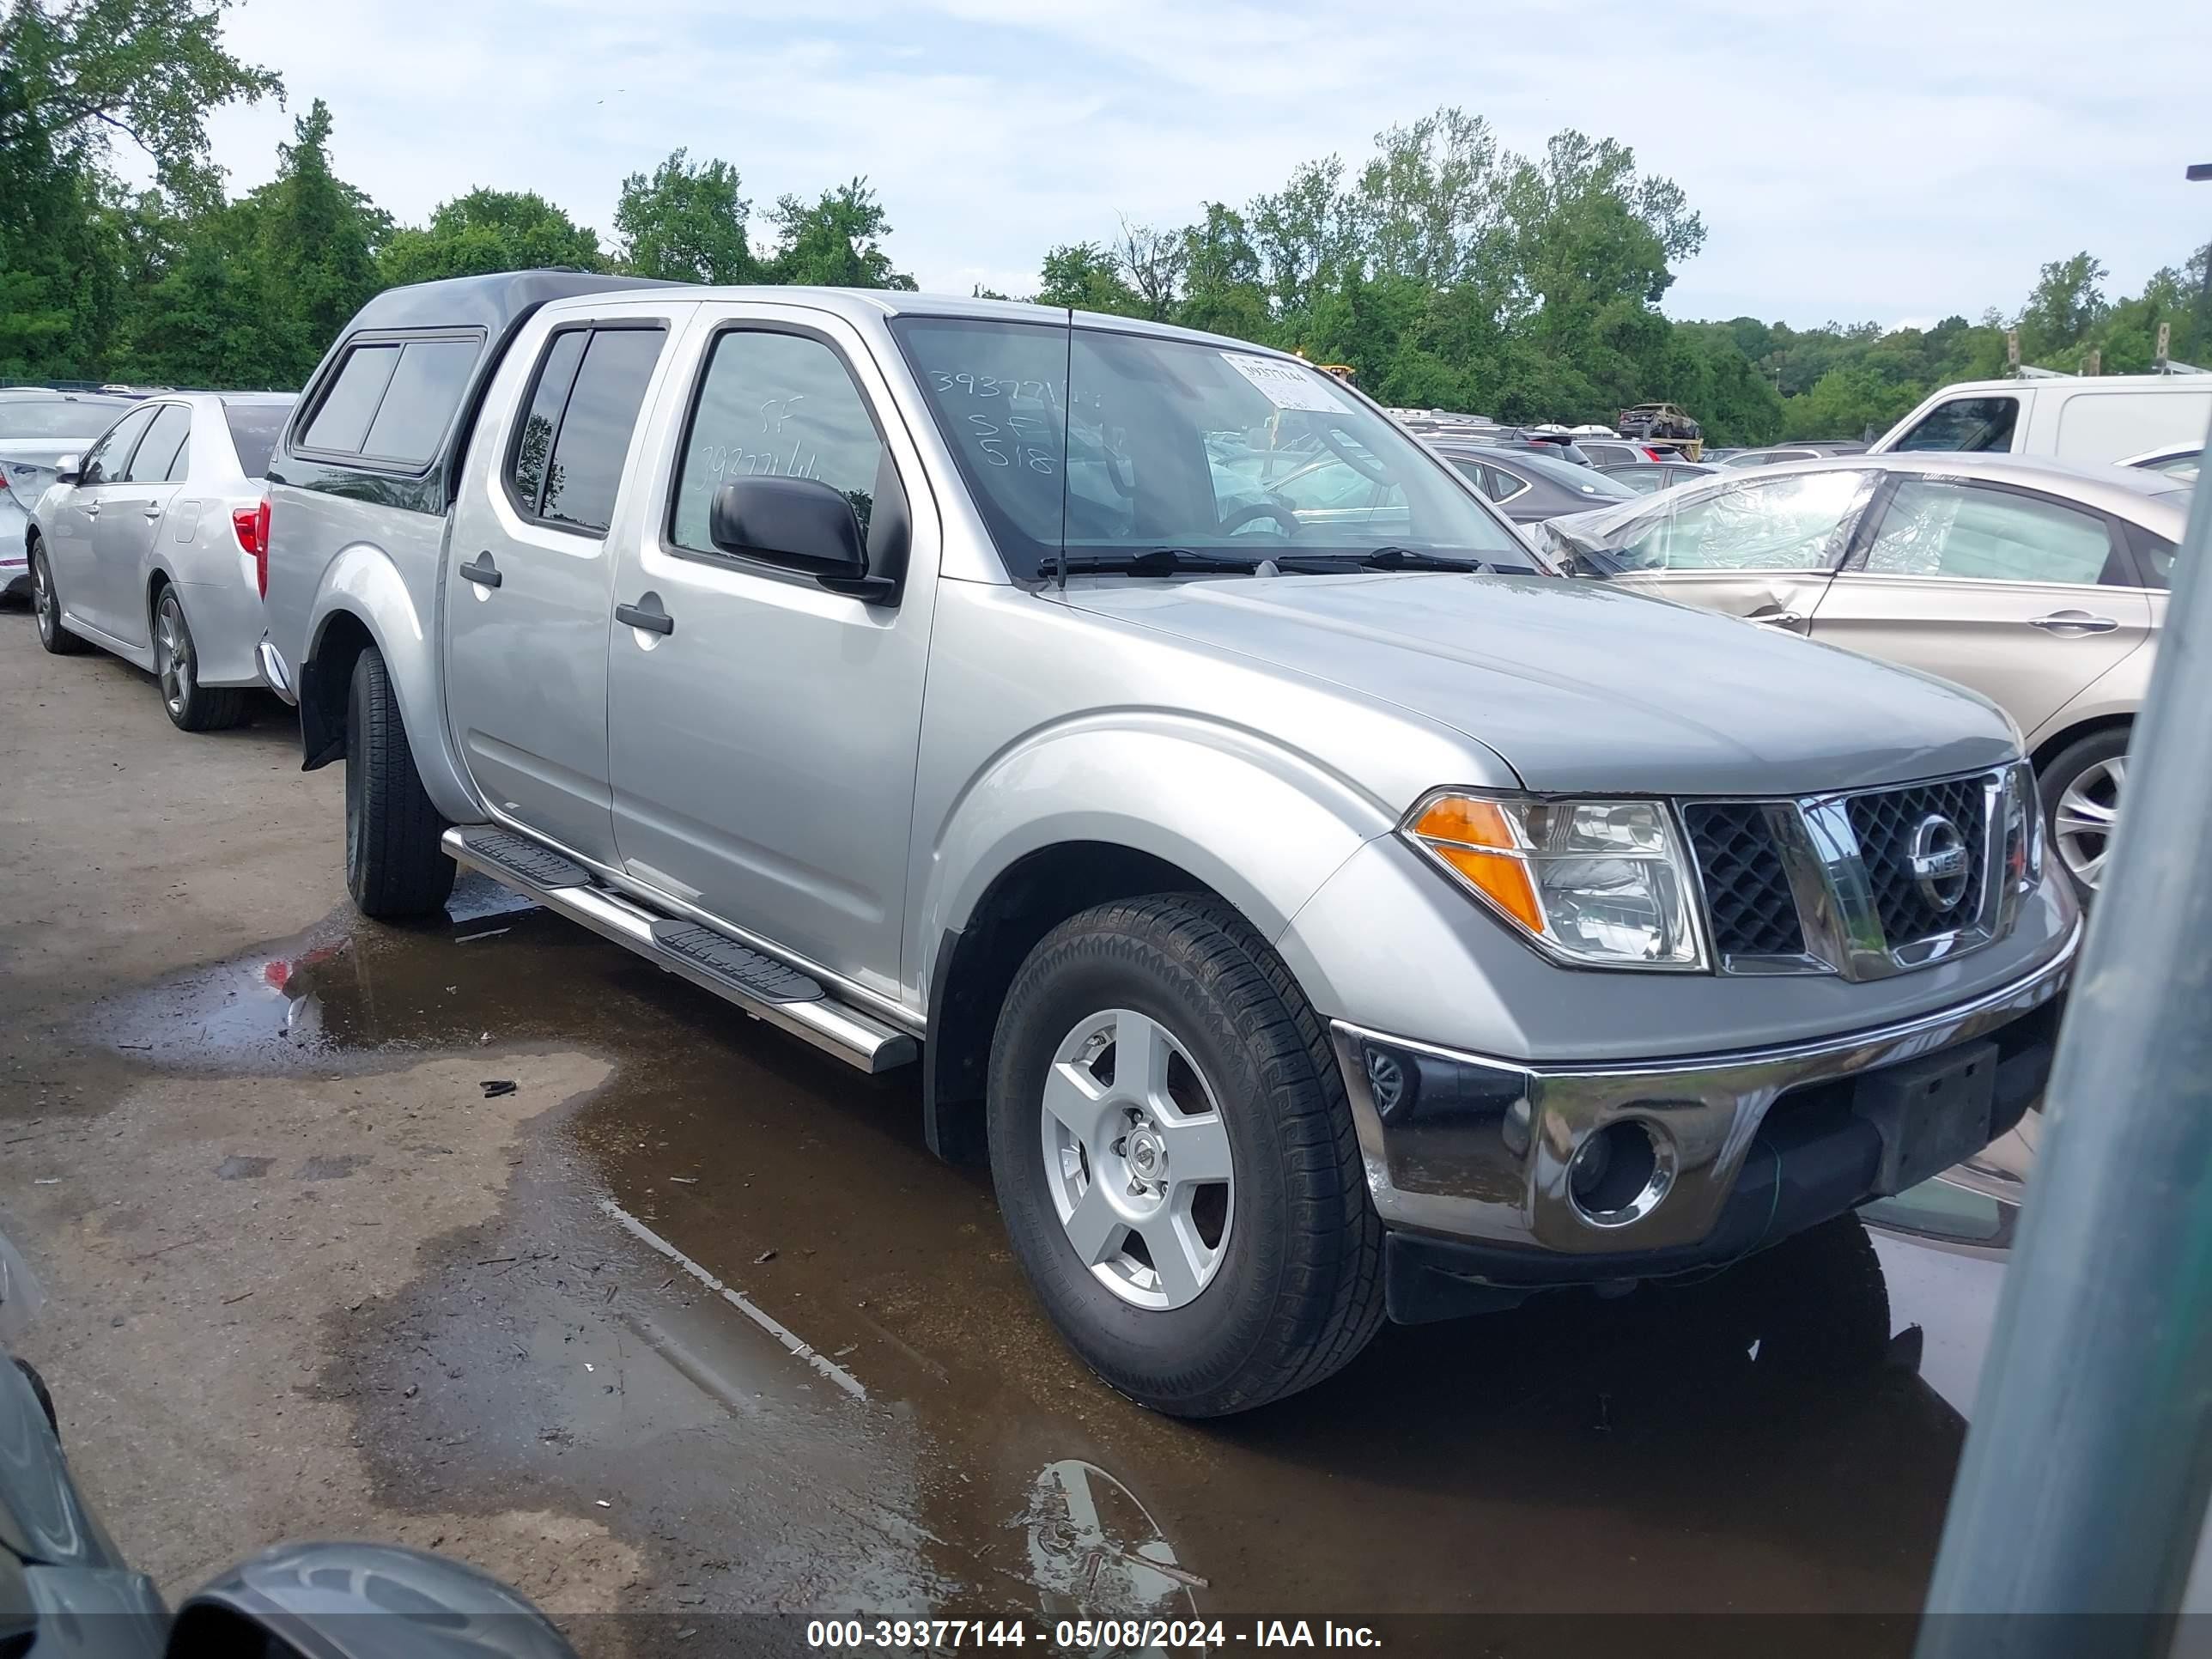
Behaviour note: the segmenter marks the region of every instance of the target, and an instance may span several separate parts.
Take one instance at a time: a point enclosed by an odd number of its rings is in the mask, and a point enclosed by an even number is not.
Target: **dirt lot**
[[[744,1647],[763,1612],[1265,1617],[1717,1610],[1829,1614],[1792,1624],[1792,1648],[1902,1651],[1926,1580],[1999,1274],[2002,1255],[1838,1228],[1714,1280],[1607,1302],[1578,1296],[1471,1324],[1389,1332],[1344,1376],[1266,1414],[1209,1426],[1157,1419],[1104,1391],[1065,1354],[1024,1295],[982,1179],[927,1155],[911,1079],[863,1080],[603,942],[471,881],[441,925],[402,931],[360,922],[343,902],[339,774],[301,775],[289,716],[272,702],[248,729],[195,738],[172,731],[145,677],[107,658],[51,659],[20,611],[0,617],[0,1225],[30,1256],[53,1298],[25,1346],[52,1381],[77,1473],[122,1547],[173,1594],[276,1539],[355,1534],[443,1548],[514,1582],[599,1652]],[[1554,1651],[1557,1631],[1539,1622],[1486,1628],[1490,1651]],[[1964,1201],[1945,1228],[2002,1235],[2002,1212]]]

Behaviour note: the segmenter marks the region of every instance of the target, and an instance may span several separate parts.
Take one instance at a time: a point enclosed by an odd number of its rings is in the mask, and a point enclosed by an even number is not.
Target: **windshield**
[[[97,402],[58,398],[49,400],[0,400],[0,441],[50,439],[67,441],[88,440],[100,434],[131,403],[121,399]]]
[[[1063,548],[1080,568],[1109,568],[1166,547],[1207,563],[1252,565],[1273,558],[1293,569],[1385,556],[1457,558],[1525,573],[1540,568],[1530,550],[1413,439],[1322,374],[1282,358],[1194,342],[1048,324],[905,316],[892,325],[1012,575],[1031,580],[1048,574]]]

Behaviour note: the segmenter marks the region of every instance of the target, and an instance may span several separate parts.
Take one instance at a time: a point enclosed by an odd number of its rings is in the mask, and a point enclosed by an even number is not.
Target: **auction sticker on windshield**
[[[1224,351],[1221,356],[1229,365],[1255,386],[1279,409],[1343,413],[1348,412],[1347,405],[1314,373],[1281,361],[1261,356]]]

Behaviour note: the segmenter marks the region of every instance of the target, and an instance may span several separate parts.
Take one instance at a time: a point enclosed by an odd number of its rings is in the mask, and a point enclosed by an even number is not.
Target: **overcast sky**
[[[1335,151],[1356,166],[1377,130],[1450,102],[1487,117],[1509,148],[1532,150],[1565,125],[1629,143],[1644,167],[1676,179],[1709,228],[1705,252],[1682,270],[1665,307],[1674,315],[1913,322],[2019,305],[2041,263],[2087,246],[2110,266],[2116,293],[2212,236],[2212,185],[2186,185],[2184,165],[2212,158],[2201,75],[2212,59],[2212,9],[2192,0],[2087,6],[2076,0],[1861,0],[1812,8],[1788,0],[1496,5],[1402,0],[1210,5],[1171,0],[658,1],[645,8],[563,0],[251,0],[229,15],[233,48],[282,72],[294,112],[319,94],[333,107],[337,170],[404,221],[476,185],[540,191],[611,243],[619,182],[679,146],[734,162],[756,206],[865,173],[888,205],[894,259],[929,289],[1030,291],[1046,246],[1111,234],[1118,218],[1179,224],[1208,197],[1237,204],[1281,183],[1296,162]],[[216,155],[240,191],[265,179],[290,117],[268,105],[216,118]]]

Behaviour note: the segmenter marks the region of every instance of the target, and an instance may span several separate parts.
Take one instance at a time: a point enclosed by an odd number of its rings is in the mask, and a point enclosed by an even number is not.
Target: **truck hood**
[[[1493,750],[1532,791],[1688,795],[1806,794],[1892,783],[1993,766],[2019,752],[2008,720],[1990,702],[1959,686],[1736,619],[1589,581],[1451,574],[1362,574],[1338,576],[1091,581],[1068,590],[1070,605],[1274,665],[1425,716]]]

